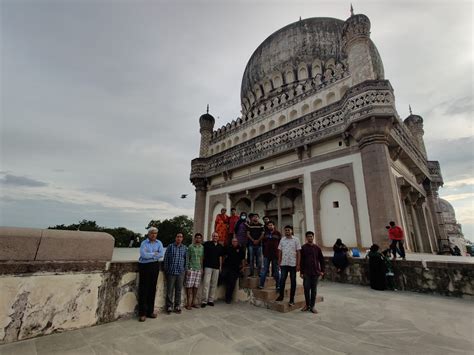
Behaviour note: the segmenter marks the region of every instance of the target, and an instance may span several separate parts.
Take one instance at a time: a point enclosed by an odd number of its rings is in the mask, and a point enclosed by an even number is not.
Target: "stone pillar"
[[[192,180],[193,185],[194,183],[196,193],[195,202],[194,218],[193,231],[195,233],[204,233],[205,220],[206,204],[207,180],[203,178],[196,178]]]
[[[420,232],[420,238],[422,242],[422,251],[427,253],[431,253],[433,251],[431,245],[426,219],[423,208],[423,204],[425,200],[424,196],[420,196],[415,202],[414,207]]]
[[[281,201],[281,194],[277,194],[277,213],[278,225],[278,229],[281,233],[282,229],[282,218]]]
[[[388,148],[388,138],[392,123],[392,117],[375,118],[373,117],[364,121],[353,124],[350,131],[351,135],[355,138],[358,143],[360,150],[368,205],[370,222],[373,242],[383,246],[387,241],[387,232],[385,228],[390,220],[400,224],[401,217],[399,207],[397,201],[396,185],[394,177],[391,170],[391,160]]]

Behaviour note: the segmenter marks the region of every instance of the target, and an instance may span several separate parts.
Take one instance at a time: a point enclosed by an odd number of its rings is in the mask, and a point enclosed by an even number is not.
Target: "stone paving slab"
[[[213,307],[184,311],[181,315],[164,315],[139,323],[136,319],[124,320],[94,327],[56,334],[0,346],[0,355],[85,354],[116,355],[143,354],[348,354],[474,354],[474,303],[469,300],[405,292],[375,291],[365,287],[322,281],[319,286],[319,294],[325,297],[325,302],[317,305],[319,313],[315,315],[297,310],[284,314],[246,304],[226,304],[220,301]]]

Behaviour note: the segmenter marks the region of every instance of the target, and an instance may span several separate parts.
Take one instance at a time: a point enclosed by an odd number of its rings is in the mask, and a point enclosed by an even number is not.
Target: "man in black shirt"
[[[249,256],[250,272],[250,276],[254,276],[254,263],[256,264],[257,272],[260,272],[261,265],[262,245],[262,241],[264,234],[264,229],[263,225],[259,221],[259,215],[255,213],[249,214],[250,221],[247,227],[247,233],[248,243],[247,247]]]
[[[234,237],[231,243],[226,252],[226,257],[225,257],[223,266],[226,277],[226,293],[225,297],[226,303],[231,304],[233,294],[237,280],[243,267],[245,256],[245,251],[243,247],[239,245],[238,239]]]
[[[215,231],[212,235],[212,241],[206,241],[204,244],[204,250],[203,265],[204,269],[203,290],[201,305],[202,309],[207,305],[214,306],[215,291],[216,291],[219,275],[219,273],[222,269],[222,261],[224,253],[224,247],[219,242],[219,235]]]

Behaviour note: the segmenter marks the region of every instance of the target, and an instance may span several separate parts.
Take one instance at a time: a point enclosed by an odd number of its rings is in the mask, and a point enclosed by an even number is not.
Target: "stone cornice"
[[[352,87],[340,101],[316,111],[312,112],[273,130],[207,158],[200,158],[192,160],[191,179],[208,177],[223,173],[227,174],[230,170],[260,161],[267,158],[295,150],[306,145],[311,145],[330,138],[340,136],[353,124],[371,117],[391,117],[398,118],[395,108],[392,88],[388,80],[380,81],[366,81],[356,86]],[[401,146],[412,159],[418,161],[420,154],[416,149],[414,143],[410,141],[411,136],[406,135],[403,129],[398,129],[395,134]],[[426,163],[420,169],[428,174]]]

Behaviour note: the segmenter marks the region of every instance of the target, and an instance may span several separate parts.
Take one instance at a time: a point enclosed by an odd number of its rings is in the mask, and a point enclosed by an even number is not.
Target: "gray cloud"
[[[274,31],[302,17],[324,16],[344,19],[349,16],[348,3],[319,1],[288,2],[280,1],[195,1],[110,2],[106,1],[1,1],[2,63],[0,81],[2,123],[0,137],[2,170],[13,176],[21,177],[32,176],[48,181],[58,196],[59,189],[86,192],[125,201],[167,202],[173,211],[193,211],[194,189],[189,180],[190,162],[199,152],[199,134],[198,119],[208,103],[219,127],[236,118],[240,111],[240,83],[247,60],[260,43]],[[441,161],[445,179],[455,179],[471,172],[472,159],[467,148],[472,142],[454,141],[473,133],[467,131],[472,118],[467,110],[472,92],[472,45],[470,36],[472,25],[471,5],[467,3],[404,2],[403,6],[390,1],[362,2],[355,7],[355,12],[368,14],[372,24],[372,37],[381,54],[386,74],[395,90],[400,117],[408,114],[408,104],[424,115],[429,158]],[[93,205],[78,205],[62,200],[60,207],[35,195],[36,201],[17,199],[2,211],[6,224],[20,224],[26,219],[37,225],[73,223],[83,218],[94,218]],[[101,224],[127,226],[141,232],[150,218],[163,218],[146,209],[129,214],[102,205],[100,213]],[[27,217],[41,209],[41,219]],[[189,193],[188,199],[180,200],[181,193]],[[89,201],[90,196],[75,196]]]
[[[33,187],[43,187],[48,185],[48,184],[41,181],[36,180],[23,176],[17,176],[9,174],[7,174],[1,178],[0,179],[0,183],[6,185],[18,186]]]

